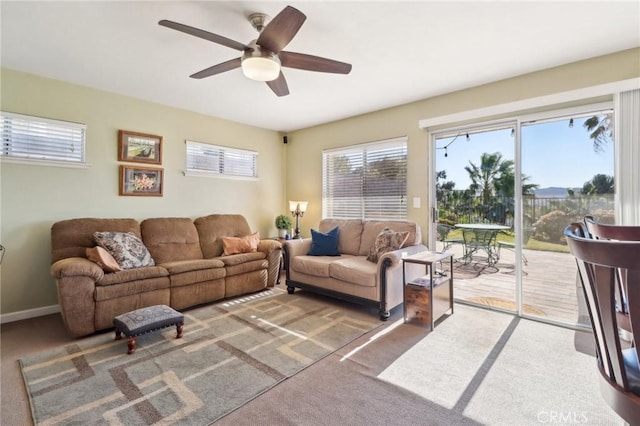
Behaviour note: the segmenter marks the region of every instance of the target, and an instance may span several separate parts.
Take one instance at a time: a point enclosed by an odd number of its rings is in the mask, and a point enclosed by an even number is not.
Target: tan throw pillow
[[[104,271],[109,272],[116,272],[122,270],[116,261],[111,254],[101,247],[97,246],[95,247],[86,249],[85,253],[88,259],[89,260],[99,265]]]
[[[260,240],[259,232],[256,232],[253,234],[242,237],[220,237],[222,241],[223,249],[224,249],[223,256],[228,256],[228,255],[244,253],[256,252],[258,244]]]
[[[130,269],[148,266],[155,266],[154,260],[141,239],[131,232],[124,233],[120,232],[94,232],[94,238],[97,245],[102,247],[110,253],[122,269]]]
[[[367,260],[376,264],[382,255],[390,251],[401,249],[408,237],[409,233],[408,231],[402,232],[396,232],[387,227],[386,226],[377,236],[374,245],[370,250]]]

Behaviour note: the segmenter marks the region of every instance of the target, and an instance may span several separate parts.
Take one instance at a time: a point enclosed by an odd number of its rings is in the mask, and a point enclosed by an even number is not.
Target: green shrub
[[[535,230],[534,238],[540,241],[542,241],[559,244],[566,244],[566,241],[564,237],[564,231],[565,227],[573,222],[580,221],[580,217],[574,214],[569,214],[559,210],[554,210],[540,217],[538,221],[534,224]]]

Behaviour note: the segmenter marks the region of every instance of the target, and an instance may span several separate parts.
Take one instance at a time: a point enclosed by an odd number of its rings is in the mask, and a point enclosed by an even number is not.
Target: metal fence
[[[579,195],[563,197],[546,197],[524,196],[522,202],[525,225],[529,225],[537,222],[545,215],[552,212],[561,212],[570,217],[579,218],[587,214],[594,215],[604,222],[613,223],[614,215],[614,194],[599,194],[595,195]],[[469,202],[452,205],[444,205],[439,203],[438,208],[441,222],[460,223],[478,223],[482,222],[501,223],[509,226],[513,226],[513,218],[515,210],[513,199],[496,197],[488,204],[483,204],[481,197],[475,197]]]

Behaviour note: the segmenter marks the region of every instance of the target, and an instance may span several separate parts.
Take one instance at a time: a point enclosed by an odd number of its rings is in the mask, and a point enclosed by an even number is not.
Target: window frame
[[[326,149],[322,151],[322,218],[329,218],[375,220],[408,220],[408,214],[408,172],[408,136],[402,136],[393,138],[358,144],[335,148]],[[376,193],[385,190],[379,186],[372,187],[367,185],[367,178],[372,177],[371,170],[366,166],[388,158],[383,152],[390,150],[392,154],[392,159],[404,161],[403,178],[399,191],[404,194],[394,193],[392,197],[400,196],[402,200],[399,208],[378,210],[383,213],[371,217],[372,207],[376,202],[384,206],[384,197],[374,195],[365,196],[365,191]],[[356,162],[352,167],[362,167],[362,172],[359,183],[360,188],[355,190],[359,192],[360,207],[355,203],[348,205],[348,201],[341,207],[345,210],[349,210],[346,215],[336,214],[336,206],[332,206],[331,200],[335,198],[328,193],[335,191],[338,187],[329,188],[330,182],[334,180],[334,175],[329,175],[329,163],[332,158],[345,155],[355,156]],[[358,209],[358,216],[351,215]]]
[[[258,162],[259,154],[257,151],[225,146],[221,145],[190,140],[185,140],[185,169],[183,173],[186,176],[193,176],[248,180],[259,180],[258,169]],[[191,161],[196,159],[190,157],[193,153],[189,152],[193,149],[209,149],[218,151],[218,167],[217,171],[212,168],[197,168],[193,167]],[[236,156],[237,160],[242,161],[244,157],[250,157],[252,164],[240,164],[240,168],[247,168],[251,170],[252,175],[231,173],[230,171],[225,170],[225,161],[230,161],[230,156]]]
[[[0,162],[46,166],[84,168],[88,167],[86,160],[87,125],[79,123],[10,112],[6,111],[0,111],[0,136],[2,140],[2,146],[0,146]],[[53,153],[62,152],[60,148],[63,143],[70,143],[74,148],[78,147],[80,152],[65,159],[63,155],[52,155],[43,150],[49,147],[54,148]],[[31,148],[36,148],[33,153],[11,154],[12,150],[16,151],[20,149],[27,150]],[[11,136],[20,133],[22,140],[18,141],[16,137]],[[72,136],[65,140],[64,135]]]

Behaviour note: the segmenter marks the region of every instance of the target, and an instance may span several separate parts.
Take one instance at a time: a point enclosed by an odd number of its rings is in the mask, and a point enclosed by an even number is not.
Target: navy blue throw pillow
[[[340,254],[338,250],[338,237],[339,229],[337,226],[326,233],[322,233],[311,228],[312,240],[312,245],[311,250],[306,254],[313,256],[339,256]]]

